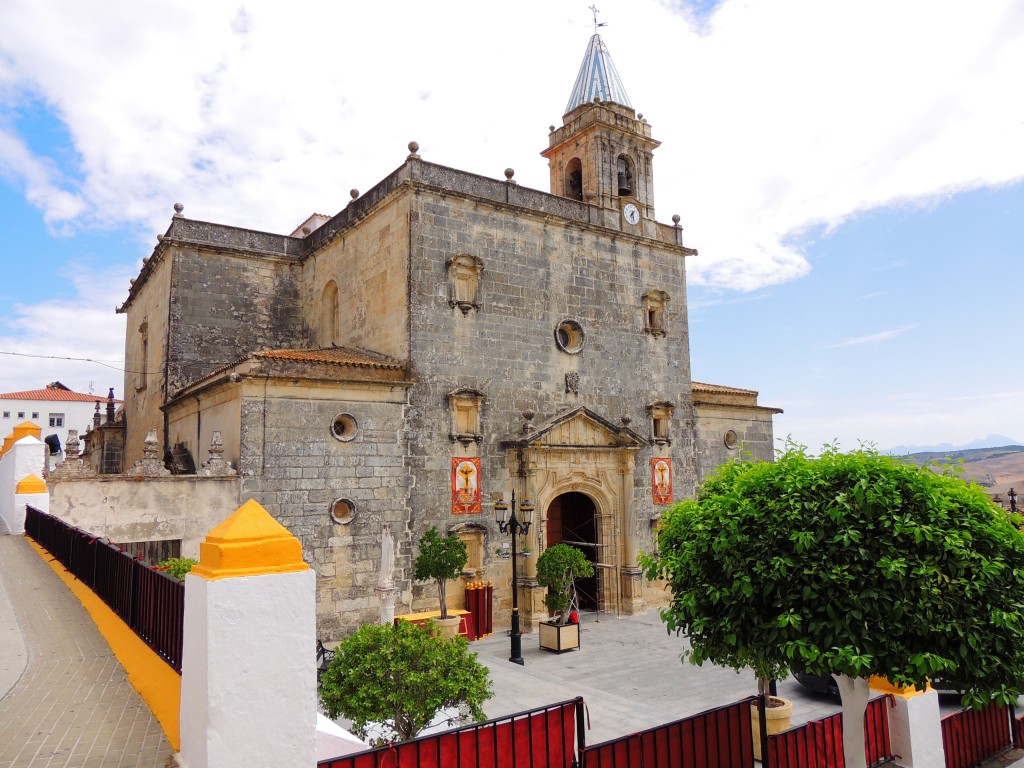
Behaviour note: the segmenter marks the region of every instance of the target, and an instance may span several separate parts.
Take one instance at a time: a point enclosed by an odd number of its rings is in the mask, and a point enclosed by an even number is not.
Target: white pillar
[[[0,533],[24,533],[24,502],[19,507],[16,499],[17,487],[20,482],[30,476],[42,477],[44,474],[47,446],[34,435],[21,436],[31,427],[38,433],[38,427],[26,423],[15,428],[13,436],[6,440],[7,447],[0,458]]]
[[[945,768],[946,763],[941,728],[938,694],[930,688],[922,692],[912,688],[900,689],[890,685],[886,682],[872,677],[871,688],[894,694],[895,707],[887,709],[889,719],[891,751],[896,757],[896,765],[906,768]]]
[[[8,532],[14,534],[23,534],[25,530],[24,526],[26,514],[26,506],[31,506],[44,513],[49,513],[49,495],[45,482],[35,474],[31,474],[21,480],[16,487],[14,498],[14,513],[13,520],[8,521]]]
[[[285,768],[309,768],[316,763],[315,574],[302,560],[300,542],[252,499],[209,533],[200,547],[200,562],[186,577],[185,619],[181,703],[181,764],[186,768],[249,768],[257,764]]]

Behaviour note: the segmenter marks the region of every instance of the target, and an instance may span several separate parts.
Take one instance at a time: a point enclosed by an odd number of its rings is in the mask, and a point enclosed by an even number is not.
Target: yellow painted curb
[[[129,681],[145,702],[161,726],[172,747],[176,752],[180,750],[180,711],[181,677],[131,630],[100,598],[69,572],[50,553],[26,536],[26,540],[76,596],[89,613],[97,627],[108,643],[115,656],[125,670]]]

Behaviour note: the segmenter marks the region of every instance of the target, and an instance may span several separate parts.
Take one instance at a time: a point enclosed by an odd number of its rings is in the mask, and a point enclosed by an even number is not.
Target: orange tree
[[[352,721],[354,732],[361,737],[387,741],[411,739],[432,723],[442,710],[452,713],[449,721],[485,720],[482,705],[493,693],[488,670],[469,649],[464,637],[445,639],[435,633],[433,622],[422,628],[404,620],[391,625],[365,625],[342,640],[335,650],[334,658],[320,680],[319,696],[325,712],[332,719],[343,716]]]
[[[1024,542],[1019,519],[1012,519],[975,485],[866,450],[844,453],[829,445],[818,458],[808,456],[804,447],[790,443],[774,462],[728,463],[701,487],[696,500],[681,502],[665,513],[656,554],[640,557],[648,578],[665,578],[673,600],[661,613],[669,631],[688,636],[691,648],[683,654],[698,665],[707,660],[737,669],[752,668],[759,677],[784,677],[788,670],[835,676],[843,696],[846,766],[864,766],[863,717],[868,695],[867,677],[880,674],[896,684],[923,687],[928,679],[940,678],[965,691],[963,703],[979,707],[991,700],[1015,702],[1024,670]]]

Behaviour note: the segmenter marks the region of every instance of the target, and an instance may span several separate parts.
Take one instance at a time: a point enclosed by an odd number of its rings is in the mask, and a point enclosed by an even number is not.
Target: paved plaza
[[[0,536],[0,768],[163,768],[173,752],[156,720],[127,680],[127,676],[81,603],[21,536]]]
[[[82,605],[21,536],[0,536],[0,768],[164,768],[173,754],[159,726],[136,692]],[[488,717],[495,717],[582,696],[588,707],[587,743],[592,744],[671,721],[747,697],[757,690],[752,672],[739,673],[711,665],[696,667],[679,659],[685,640],[668,634],[654,609],[645,615],[626,618],[605,614],[583,614],[581,650],[558,655],[539,649],[536,635],[523,636],[523,667],[509,662],[509,636],[502,632],[471,644],[482,662],[490,668],[495,696],[484,705]],[[791,679],[778,683],[779,694],[794,700],[794,723],[825,717],[839,710],[838,701],[809,692]],[[944,713],[956,710],[956,701],[946,698],[941,705]]]

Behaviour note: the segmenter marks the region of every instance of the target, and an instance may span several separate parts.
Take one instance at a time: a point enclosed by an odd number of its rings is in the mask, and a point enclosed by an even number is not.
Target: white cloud
[[[47,159],[26,154],[30,142],[9,133],[0,135],[0,164],[24,186],[52,224],[144,222],[161,232],[178,200],[193,217],[287,233],[313,210],[333,214],[346,203],[350,187],[366,190],[403,161],[409,139],[418,139],[424,158],[499,178],[505,166],[515,167],[520,184],[546,189],[548,171],[537,153],[546,142],[546,125],[558,124],[590,31],[590,12],[573,2],[525,0],[514,7],[464,0],[430,8],[410,2],[365,4],[216,0],[200,5],[171,2],[8,0],[0,14],[0,101],[30,92],[66,121],[81,167],[60,170]],[[833,228],[861,211],[1024,178],[1024,103],[1014,98],[1024,66],[1024,6],[1014,0],[964,6],[930,2],[783,0],[767,3],[726,0],[700,28],[662,3],[610,0],[602,5],[603,33],[635,107],[647,116],[663,146],[656,154],[656,192],[660,219],[681,213],[688,243],[702,251],[689,265],[693,281],[747,290],[796,278],[810,269],[793,238],[816,227]]]
[[[836,349],[867,344],[874,344],[890,340],[916,327],[915,325],[907,325],[901,327],[867,335],[850,338],[843,341],[821,347],[821,349]]]
[[[0,393],[40,388],[57,379],[77,392],[89,392],[91,383],[94,392],[103,393],[113,386],[118,397],[122,397],[125,316],[113,313],[128,278],[128,269],[119,268],[103,271],[81,269],[73,271],[69,278],[75,293],[70,299],[54,299],[29,305],[15,305],[13,316],[0,320],[0,349],[14,354],[0,354]]]

